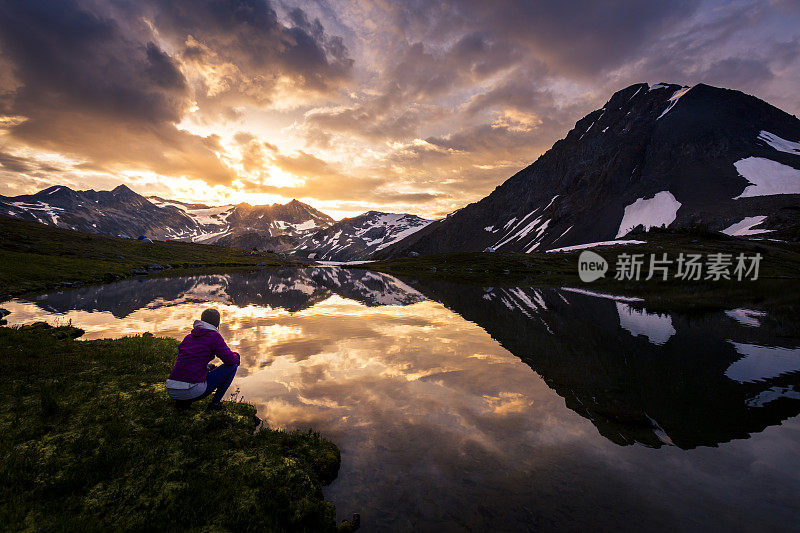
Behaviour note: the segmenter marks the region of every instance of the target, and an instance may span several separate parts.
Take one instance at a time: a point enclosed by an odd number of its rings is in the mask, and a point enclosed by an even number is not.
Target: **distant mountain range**
[[[76,191],[64,186],[53,186],[34,194],[11,197],[0,197],[0,213],[20,218],[84,232],[135,238],[141,235],[158,240],[176,240],[287,252],[297,251],[304,258],[344,261],[367,259],[374,251],[382,249],[431,222],[413,215],[372,212],[337,222],[329,216],[298,200],[293,200],[285,204],[254,206],[247,204],[212,206],[170,200],[155,196],[143,197],[123,184],[110,191]]]
[[[635,228],[695,226],[739,236],[759,235],[766,238],[800,240],[800,119],[744,93],[701,84],[691,87],[669,84],[636,84],[616,92],[604,106],[579,120],[574,128],[536,161],[504,182],[485,198],[466,207],[379,252],[383,256],[486,250],[529,252],[621,238]]]
[[[324,229],[306,236],[297,249],[298,253],[312,259],[336,261],[347,261],[355,259],[365,259],[423,228],[432,222],[415,215],[386,213],[370,211],[356,217],[344,219]]]
[[[636,84],[615,93],[605,106],[581,118],[569,133],[536,161],[507,180],[486,197],[433,222],[414,215],[371,212],[336,222],[329,216],[295,199],[286,204],[209,206],[140,195],[123,185],[109,191],[76,191],[64,186],[53,186],[30,196],[0,197],[0,213],[86,232],[134,237],[142,235],[161,240],[171,239],[296,253],[300,257],[314,260],[347,261],[406,255],[464,251],[530,252],[622,238],[634,230],[662,226],[683,228],[692,226],[733,235],[800,241],[800,119],[744,93],[701,84],[691,87],[669,84]]]

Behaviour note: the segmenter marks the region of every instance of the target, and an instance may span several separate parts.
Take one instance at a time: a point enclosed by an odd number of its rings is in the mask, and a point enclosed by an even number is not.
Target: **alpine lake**
[[[337,479],[325,489],[325,498],[335,503],[339,520],[360,513],[363,531],[691,530],[787,531],[800,529],[800,322],[789,308],[735,308],[696,313],[648,311],[648,301],[596,293],[583,288],[491,287],[402,279],[379,273],[331,266],[269,270],[238,274],[128,280],[4,302],[10,325],[41,321],[84,328],[84,339],[113,338],[144,333],[183,339],[204,308],[214,306],[222,313],[221,333],[243,361],[229,393],[256,405],[263,422],[276,429],[315,429],[340,447],[343,462]]]

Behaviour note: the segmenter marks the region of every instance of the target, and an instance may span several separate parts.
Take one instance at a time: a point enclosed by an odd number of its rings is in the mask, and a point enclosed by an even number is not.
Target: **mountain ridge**
[[[378,257],[492,249],[504,251],[527,252],[614,239],[623,236],[637,226],[703,227],[723,232],[750,219],[759,219],[748,228],[740,229],[739,236],[762,230],[777,238],[796,240],[800,237],[800,157],[800,120],[751,95],[701,84],[690,87],[674,84],[635,84],[615,92],[605,105],[581,118],[567,134],[531,164],[509,178],[488,195],[380,252]]]
[[[126,237],[146,236],[158,240],[177,240],[242,248],[288,252],[299,251],[304,258],[317,255],[313,250],[319,247],[319,257],[345,261],[366,259],[373,250],[390,244],[414,229],[424,226],[428,221],[414,215],[386,213],[372,211],[338,222],[328,215],[296,199],[282,204],[252,205],[246,202],[213,206],[205,204],[172,200],[157,196],[143,197],[122,183],[110,191],[74,190],[64,185],[54,185],[32,194],[12,197],[0,196],[0,209],[10,216],[84,232]],[[347,226],[360,235],[345,234],[343,241],[350,239],[352,246],[343,246],[334,254],[330,254],[331,245],[328,233],[314,241],[311,237],[334,226],[340,231]],[[376,227],[354,226],[352,221],[371,219],[375,219]]]

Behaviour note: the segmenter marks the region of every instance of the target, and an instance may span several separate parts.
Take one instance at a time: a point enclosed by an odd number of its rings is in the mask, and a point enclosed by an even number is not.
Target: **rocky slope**
[[[800,236],[800,120],[756,98],[740,92],[700,84],[690,88],[672,84],[636,84],[615,93],[605,106],[583,117],[567,135],[532,164],[511,177],[487,197],[379,252],[383,256],[449,252],[493,250],[530,252],[624,237],[636,226],[701,227],[730,234],[797,240]]]
[[[375,253],[412,234],[428,225],[432,222],[414,215],[386,213],[371,211],[355,217],[343,219],[324,229],[309,235],[303,239],[296,252],[302,256],[315,260],[346,261],[368,259]]]
[[[331,225],[334,221],[331,217],[297,200],[284,204],[253,206],[247,204],[229,205],[214,207],[201,204],[190,204],[153,197],[147,198],[136,193],[123,184],[110,191],[76,191],[64,186],[54,186],[34,194],[14,197],[0,197],[0,212],[11,216],[84,232],[127,237],[147,236],[152,239],[164,240],[168,239],[270,249],[284,249],[296,246],[300,238]]]

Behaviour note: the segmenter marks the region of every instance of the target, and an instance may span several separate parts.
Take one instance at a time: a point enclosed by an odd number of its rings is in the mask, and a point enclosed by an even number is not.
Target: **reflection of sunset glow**
[[[45,320],[85,328],[87,340],[146,332],[182,339],[202,310],[212,305],[222,312],[221,332],[232,348],[242,354],[242,364],[231,390],[239,389],[239,397],[256,405],[260,416],[271,428],[317,430],[340,447],[343,464],[336,481],[324,490],[326,498],[336,503],[339,519],[360,511],[370,518],[366,530],[441,529],[441,524],[465,524],[480,530],[527,530],[535,516],[568,513],[570,522],[589,530],[598,521],[597,510],[618,504],[634,513],[638,524],[653,519],[649,502],[664,500],[668,509],[676,505],[692,510],[692,517],[706,508],[705,495],[729,491],[753,504],[753,482],[766,497],[756,503],[763,508],[776,509],[766,488],[778,483],[791,489],[798,485],[781,473],[800,465],[796,451],[797,416],[742,440],[720,443],[718,448],[683,450],[671,445],[660,449],[615,444],[603,431],[650,431],[638,421],[628,423],[631,404],[639,400],[640,375],[628,374],[634,400],[607,389],[605,372],[631,370],[627,360],[614,370],[614,357],[596,359],[590,348],[586,359],[568,347],[584,346],[573,337],[589,323],[588,337],[609,339],[619,324],[613,314],[610,328],[584,319],[601,315],[604,303],[613,311],[613,301],[593,302],[589,296],[563,301],[555,291],[546,295],[548,305],[537,308],[556,326],[551,332],[518,310],[487,307],[481,287],[452,288],[469,311],[485,306],[470,321],[436,301],[426,300],[425,286],[370,272],[307,268],[234,275],[131,281],[40,296],[31,303],[20,300],[3,303],[13,324]],[[642,339],[636,354],[650,366],[675,354]],[[647,415],[669,420],[670,398],[649,404]],[[615,354],[637,338],[626,336],[608,342]],[[57,315],[44,309],[76,309],[110,309],[115,312],[71,310]],[[757,463],[759,478],[740,474]],[[522,335],[531,340],[524,349],[513,348]],[[691,327],[676,321],[676,337]],[[697,475],[706,468],[731,475]],[[599,521],[607,525],[617,518],[613,512]],[[527,360],[527,364],[500,345],[499,341]],[[613,405],[621,397],[621,422]],[[595,385],[585,369],[601,376]],[[132,305],[119,305],[126,294]]]

